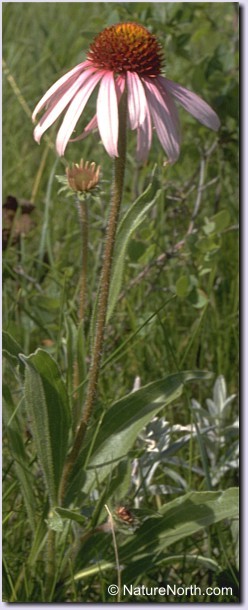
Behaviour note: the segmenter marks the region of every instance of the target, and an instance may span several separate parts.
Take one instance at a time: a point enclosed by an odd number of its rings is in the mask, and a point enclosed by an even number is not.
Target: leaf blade
[[[111,277],[107,315],[107,322],[109,321],[117,301],[119,293],[121,288],[126,254],[129,242],[134,233],[142,223],[149,211],[155,203],[160,195],[161,191],[158,187],[159,184],[154,175],[152,181],[146,189],[134,202],[127,211],[120,222],[116,237],[113,263]]]
[[[172,544],[184,538],[193,534],[202,529],[227,518],[235,518],[238,514],[238,488],[231,488],[225,491],[209,492],[189,492],[185,496],[177,498],[162,507],[159,516],[149,518],[144,522],[135,535],[132,540],[123,545],[121,552],[121,559],[126,561],[130,558],[142,553],[151,553],[153,547],[156,540],[156,551],[162,551]]]
[[[89,461],[86,482],[85,480],[84,490],[88,491],[93,483],[95,476],[95,472],[97,469],[97,479],[100,483],[108,474],[112,472],[113,468],[122,458],[126,456],[136,439],[138,434],[147,423],[163,408],[175,400],[182,394],[184,383],[194,380],[205,380],[211,377],[209,373],[198,371],[187,371],[172,375],[151,383],[137,391],[129,394],[112,405],[103,418],[100,430],[96,437],[91,457]]]
[[[38,349],[35,353],[26,357],[22,355],[20,357],[26,366],[25,377],[25,396],[27,407],[31,415],[32,421],[32,428],[36,444],[37,451],[40,462],[43,469],[50,499],[53,505],[57,503],[57,499],[60,479],[67,449],[68,436],[70,420],[68,397],[66,391],[59,369],[54,359],[44,350]]]

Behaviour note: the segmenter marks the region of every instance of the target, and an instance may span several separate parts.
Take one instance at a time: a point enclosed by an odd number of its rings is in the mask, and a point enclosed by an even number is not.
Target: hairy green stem
[[[50,528],[48,531],[47,542],[46,551],[47,549],[46,564],[46,580],[45,591],[46,601],[49,602],[52,594],[55,577],[55,554],[56,532]]]
[[[62,504],[65,496],[67,484],[75,462],[79,455],[93,408],[96,395],[103,348],[104,337],[111,273],[112,262],[116,233],[119,214],[123,191],[126,154],[126,128],[127,106],[126,94],[124,94],[121,101],[120,116],[118,150],[119,156],[114,159],[114,178],[110,210],[106,238],[103,264],[100,282],[100,289],[96,325],[96,330],[89,373],[89,378],[85,402],[82,417],[76,433],[73,445],[66,461],[60,487],[60,500]]]
[[[82,324],[84,320],[87,298],[87,275],[88,253],[88,202],[84,201],[78,200],[78,210],[81,229],[82,247],[82,262],[80,282],[80,293],[78,315],[78,323]],[[80,410],[78,391],[78,387],[80,382],[79,375],[79,369],[78,356],[76,352],[74,363],[73,385],[75,402],[74,417],[74,424],[76,427],[80,414],[79,408]]]
[[[82,245],[82,263],[81,278],[80,291],[79,314],[79,321],[81,322],[84,318],[87,299],[87,275],[88,253],[88,201],[78,201],[78,208],[81,227]]]

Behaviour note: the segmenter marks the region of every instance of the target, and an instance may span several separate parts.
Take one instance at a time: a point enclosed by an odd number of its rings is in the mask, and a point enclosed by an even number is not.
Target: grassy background
[[[70,325],[77,324],[80,260],[80,232],[75,205],[60,194],[56,174],[63,175],[67,162],[79,162],[81,157],[101,165],[102,171],[101,191],[90,207],[90,294],[88,325],[100,267],[112,174],[111,163],[96,133],[83,142],[69,144],[64,159],[57,159],[54,147],[57,126],[51,128],[39,147],[33,140],[31,114],[36,103],[54,81],[76,64],[84,60],[90,40],[104,27],[120,21],[138,21],[158,36],[165,50],[165,76],[199,93],[217,112],[221,121],[221,130],[217,136],[199,124],[184,111],[180,110],[183,140],[180,160],[172,167],[164,166],[165,157],[155,134],[149,159],[145,167],[138,168],[134,159],[135,137],[130,131],[123,212],[148,183],[154,168],[162,191],[157,203],[130,244],[126,265],[122,292],[107,332],[105,354],[113,356],[112,362],[104,369],[100,384],[100,397],[105,405],[131,390],[135,376],[140,376],[142,385],[179,369],[205,369],[225,377],[229,395],[237,392],[238,354],[237,308],[238,304],[238,244],[237,237],[238,205],[237,114],[238,108],[237,3],[3,3],[3,200],[9,195],[30,201],[36,206],[32,214],[33,225],[26,235],[19,235],[17,244],[10,242],[4,253],[3,268],[3,326],[20,344],[25,354],[44,346],[58,361],[65,377],[70,385],[72,369],[68,343]],[[6,514],[19,513],[12,533],[7,535],[8,558],[15,582],[29,542],[25,512],[8,448],[4,446],[4,486]],[[181,452],[189,466],[188,475],[177,465],[177,474],[183,474],[190,489],[204,489],[206,480],[192,469],[201,462],[197,445]],[[166,411],[165,418],[173,424],[188,425],[190,419],[187,398]],[[4,374],[16,405],[20,399],[22,390],[12,368],[8,366]],[[95,99],[93,95],[77,128],[79,134],[94,112]],[[193,395],[202,405],[213,389],[203,384],[193,390]],[[220,484],[224,488],[236,483],[236,475],[230,470]],[[186,238],[197,198],[200,206],[194,222],[194,232]],[[133,335],[149,317],[159,310],[149,323],[145,324],[133,339]],[[232,542],[227,538],[227,556],[232,554]],[[129,338],[125,349],[120,347]],[[223,566],[228,563],[223,554]],[[117,358],[114,351],[121,348]]]

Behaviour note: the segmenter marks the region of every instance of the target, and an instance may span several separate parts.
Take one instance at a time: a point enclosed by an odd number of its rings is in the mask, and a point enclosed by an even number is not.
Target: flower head
[[[163,64],[162,48],[156,38],[145,28],[135,23],[121,23],[106,28],[95,38],[90,46],[86,61],[79,64],[56,82],[45,94],[37,105],[33,113],[33,121],[42,109],[46,108],[45,113],[35,128],[34,137],[39,144],[42,135],[65,110],[65,115],[57,135],[56,146],[59,155],[63,155],[68,142],[83,139],[93,130],[98,128],[104,146],[110,157],[118,157],[119,116],[118,107],[124,89],[127,93],[128,113],[128,123],[130,128],[137,131],[137,158],[140,162],[146,159],[151,146],[152,136],[152,126],[154,126],[161,144],[168,156],[169,162],[176,162],[180,152],[180,127],[178,113],[174,99],[205,126],[217,131],[220,125],[218,117],[209,105],[194,93],[161,75]],[[96,113],[85,127],[81,135],[70,140],[75,127],[92,93],[99,84],[96,107]]]
[[[100,165],[96,169],[96,164],[93,162],[89,164],[89,162],[84,163],[83,159],[81,159],[80,164],[74,164],[71,168],[67,167],[66,170],[67,179],[70,187],[75,191],[81,192],[85,192],[91,190],[96,186],[99,180]]]

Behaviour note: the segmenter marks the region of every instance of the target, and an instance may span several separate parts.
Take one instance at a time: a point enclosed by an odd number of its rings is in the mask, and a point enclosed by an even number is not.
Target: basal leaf
[[[33,354],[27,357],[20,355],[26,366],[25,379],[25,397],[28,410],[31,416],[32,423],[31,423],[33,434],[35,439],[38,456],[43,469],[50,499],[53,505],[57,504],[57,496],[61,474],[67,450],[68,437],[70,420],[68,398],[61,374],[55,361],[48,353],[40,349]]]

